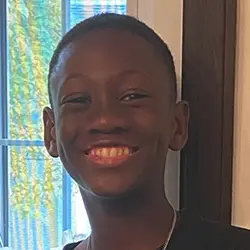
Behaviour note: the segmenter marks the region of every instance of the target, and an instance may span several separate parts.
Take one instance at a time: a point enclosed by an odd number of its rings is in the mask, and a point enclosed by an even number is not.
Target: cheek
[[[172,124],[171,119],[172,119],[170,114],[168,115],[163,113],[163,111],[158,109],[159,110],[153,110],[153,112],[147,112],[143,115],[143,119],[141,116],[137,116],[137,117],[136,121],[138,125],[137,128],[141,128],[136,132],[141,135],[143,142],[144,140],[144,142],[146,146],[147,144],[151,151],[158,155],[163,153],[166,154],[168,150],[170,140],[171,140],[172,127],[171,124]],[[168,111],[166,108],[165,112],[167,113]]]
[[[75,121],[77,120],[73,115],[67,114],[66,114],[62,112],[58,118],[57,121],[57,145],[59,156],[63,164],[63,165],[69,174],[76,182],[80,182],[80,177],[74,163],[74,154],[75,152],[74,143],[77,137],[77,130],[79,125],[80,124]]]
[[[146,135],[147,133],[147,137],[144,139],[150,138],[148,137],[153,138],[166,137],[170,129],[171,120],[170,116],[166,115],[160,110],[155,108],[155,109],[146,110],[143,112],[139,112],[133,116],[136,117],[135,121],[137,125],[136,126],[138,129],[138,133],[144,134]]]
[[[77,135],[77,128],[79,125],[79,121],[80,121],[79,117],[73,114],[73,112],[68,111],[70,110],[63,109],[62,110],[59,115],[57,121],[57,127],[58,135],[57,137],[59,142],[64,144],[65,143],[71,143]]]
[[[74,116],[62,112],[58,117],[56,121],[57,131],[56,139],[59,156],[64,166],[67,170],[71,176],[75,171],[72,169],[74,156],[73,155],[75,151],[74,148],[74,143],[77,137],[78,126],[79,126],[74,117]]]

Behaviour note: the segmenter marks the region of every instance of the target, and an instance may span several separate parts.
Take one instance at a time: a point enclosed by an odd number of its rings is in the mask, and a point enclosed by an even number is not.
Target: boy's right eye
[[[64,98],[66,99],[62,101],[62,104],[70,103],[75,104],[80,104],[87,105],[91,104],[92,100],[93,99],[89,96],[80,96],[76,97],[72,97]]]

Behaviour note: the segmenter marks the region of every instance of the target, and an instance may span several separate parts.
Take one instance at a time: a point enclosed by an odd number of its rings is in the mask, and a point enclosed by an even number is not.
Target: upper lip
[[[90,144],[85,151],[85,152],[89,152],[91,149],[96,148],[113,147],[126,147],[130,148],[135,151],[138,150],[138,147],[129,143],[120,141],[110,140],[100,140]]]

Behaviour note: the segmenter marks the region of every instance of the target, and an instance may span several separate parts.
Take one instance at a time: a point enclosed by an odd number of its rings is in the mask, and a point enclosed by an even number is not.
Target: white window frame
[[[7,18],[6,17],[6,12],[3,10],[6,10],[6,1],[0,1],[0,30],[4,32],[0,32],[0,63],[1,61],[0,68],[0,81],[1,85],[0,92],[0,118],[1,116],[0,125],[0,138],[4,138],[7,131],[7,129],[3,113],[8,111],[5,103],[7,103],[7,99],[4,93],[6,88],[7,78],[7,72],[6,68],[7,64],[6,60],[7,56],[7,42],[6,31],[5,33],[7,27],[6,22]],[[8,217],[8,211],[7,213],[5,198],[8,197],[8,188],[7,173],[4,167],[6,164],[5,159],[3,156],[6,152],[6,147],[0,147],[0,235],[2,243],[6,243],[6,234],[8,230],[6,225],[7,221],[6,222],[6,217]]]

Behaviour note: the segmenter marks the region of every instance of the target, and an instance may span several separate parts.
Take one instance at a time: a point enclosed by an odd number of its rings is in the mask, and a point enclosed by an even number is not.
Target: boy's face
[[[45,139],[45,144],[50,154],[55,157],[59,156],[65,168],[73,178],[82,188],[101,196],[118,196],[140,186],[157,185],[162,185],[165,160],[168,149],[178,150],[183,147],[187,139],[188,108],[185,103],[175,103],[171,80],[166,66],[160,56],[156,55],[153,46],[139,36],[125,31],[113,30],[103,30],[101,31],[94,31],[67,46],[62,52],[57,65],[52,76],[52,85],[53,111],[48,108],[44,109]]]

